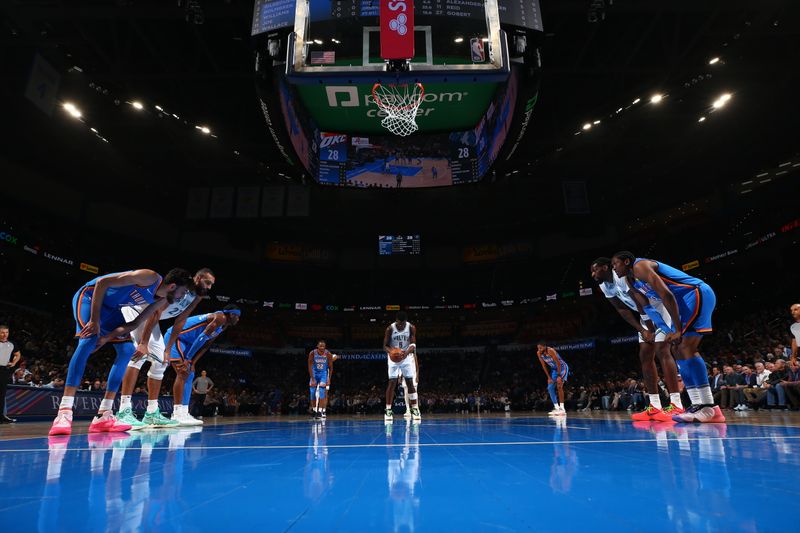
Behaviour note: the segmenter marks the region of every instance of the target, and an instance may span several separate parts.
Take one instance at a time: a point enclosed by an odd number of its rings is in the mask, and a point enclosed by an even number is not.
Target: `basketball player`
[[[421,417],[417,402],[418,397],[414,381],[416,374],[416,327],[408,322],[406,313],[402,311],[397,313],[395,322],[391,324],[386,328],[384,340],[384,349],[387,353],[388,373],[388,382],[386,394],[385,422],[393,422],[392,406],[394,397],[397,377],[401,377],[406,381],[408,393],[406,398],[411,404],[412,421],[420,421]],[[389,355],[395,349],[402,350],[402,360],[398,362],[393,361]]]
[[[547,346],[544,341],[537,342],[537,357],[547,377],[548,383],[548,392],[555,408],[547,414],[551,416],[566,416],[564,404],[564,398],[563,385],[567,380],[569,372],[569,367],[554,348]]]
[[[795,322],[790,326],[790,331],[792,335],[790,362],[797,362],[798,348],[800,344],[800,303],[796,303],[790,306],[790,312]]]
[[[332,355],[326,348],[326,343],[323,339],[317,342],[317,347],[309,353],[308,360],[310,403],[313,418],[317,419],[326,419],[327,398],[326,391],[333,373],[333,360]]]
[[[618,276],[611,267],[611,258],[599,257],[590,266],[592,276],[607,299],[625,321],[637,330],[639,339],[639,356],[650,402],[647,410],[632,415],[633,421],[671,421],[673,416],[684,412],[680,396],[677,367],[668,346],[664,341],[667,332],[671,329],[672,321],[661,300],[654,294],[648,300],[637,291],[631,291],[625,279]],[[662,409],[658,385],[658,374],[655,362],[656,353],[658,356],[670,396],[670,405]],[[660,328],[656,323],[663,324]]]
[[[173,388],[174,406],[172,419],[178,421],[181,426],[202,425],[202,421],[188,416],[188,403],[190,399],[196,364],[222,332],[229,327],[237,325],[242,312],[236,305],[230,304],[220,311],[188,317],[182,330],[176,330],[174,326],[168,329],[166,335],[167,345],[171,345],[173,336],[176,337],[174,344],[177,354],[172,352],[169,360],[176,372],[176,378]]]
[[[119,423],[130,424],[133,431],[147,427],[166,427],[178,425],[178,421],[168,419],[161,414],[157,403],[165,370],[169,365],[169,355],[178,337],[173,337],[167,347],[158,321],[175,318],[174,329],[181,330],[190,316],[202,299],[214,285],[215,277],[211,269],[203,268],[198,270],[193,279],[194,285],[183,297],[163,309],[152,314],[146,323],[131,332],[136,350],[127,367],[120,392],[120,404],[117,416]],[[153,357],[147,376],[148,401],[146,413],[142,422],[134,415],[131,405],[131,397],[141,368],[149,357]],[[122,308],[122,314],[128,322],[133,321],[145,308],[141,306]]]
[[[716,300],[713,290],[704,282],[666,264],[643,258],[636,258],[631,252],[623,251],[615,254],[612,260],[613,269],[620,278],[627,278],[628,285],[648,296],[656,296],[661,299],[671,318],[674,329],[665,336],[665,342],[672,345],[682,378],[693,405],[683,413],[673,416],[675,422],[725,422],[725,418],[719,407],[715,405],[704,360],[697,351],[703,335],[712,333],[712,315]]]
[[[75,294],[72,304],[78,344],[70,360],[65,386],[58,413],[50,430],[49,435],[71,435],[75,393],[82,379],[89,356],[106,342],[113,342],[117,356],[108,378],[106,392],[98,411],[89,428],[92,433],[130,430],[131,426],[119,423],[112,413],[113,400],[124,376],[124,369],[134,352],[128,333],[142,324],[155,312],[183,297],[192,282],[190,273],[181,269],[173,269],[163,278],[153,270],[141,269],[98,277],[88,282]],[[120,308],[145,304],[145,310],[132,323],[126,323]]]
[[[403,389],[404,393],[405,406],[406,408],[404,415],[404,418],[410,419],[412,416],[410,403],[408,397],[408,388],[405,380],[400,377],[399,376],[398,380]],[[418,359],[415,354],[414,360],[415,364],[415,368],[414,387],[418,395],[418,388],[419,372]]]

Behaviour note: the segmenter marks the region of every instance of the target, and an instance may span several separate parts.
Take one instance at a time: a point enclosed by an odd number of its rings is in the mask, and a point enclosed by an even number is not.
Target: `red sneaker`
[[[60,409],[53,423],[49,432],[49,436],[66,435],[71,435],[73,416],[72,409]]]
[[[663,412],[660,409],[654,408],[651,404],[643,411],[638,413],[634,413],[630,418],[634,421],[648,421],[659,420],[655,417]]]
[[[684,413],[684,409],[678,407],[673,404],[671,404],[661,411],[661,412],[654,416],[654,420],[661,422],[674,422],[672,416],[677,415]]]
[[[89,430],[90,433],[117,432],[124,432],[130,430],[132,426],[128,424],[123,424],[118,421],[111,411],[105,411],[102,415],[95,417],[90,425]]]
[[[720,407],[715,405],[713,408],[714,414],[712,417],[706,419],[702,418],[699,418],[699,421],[703,423],[723,423],[727,421],[720,408]]]

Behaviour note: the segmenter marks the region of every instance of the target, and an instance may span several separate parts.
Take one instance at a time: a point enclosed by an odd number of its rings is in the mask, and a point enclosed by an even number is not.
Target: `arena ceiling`
[[[713,194],[797,155],[796,101],[800,59],[800,6],[797,2],[736,0],[648,2],[616,0],[541,0],[546,34],[542,45],[543,81],[526,145],[513,162],[497,166],[497,177],[478,185],[436,190],[389,192],[313,188],[313,213],[383,217],[388,207],[419,201],[422,223],[469,212],[465,220],[486,231],[558,217],[554,226],[573,223],[564,215],[562,181],[586,181],[592,214],[601,222],[623,203],[636,214],[670,207],[687,195],[677,192],[687,187],[693,196]],[[104,184],[168,199],[177,219],[182,217],[187,186],[302,181],[300,170],[283,167],[272,146],[255,94],[249,32],[253,0],[43,1],[17,1],[5,3],[0,38],[6,82],[1,88],[4,102],[4,156],[13,163],[68,180],[95,195],[105,194]],[[49,118],[23,96],[36,52],[61,72],[60,97],[79,104],[87,124],[80,123],[58,108]],[[732,95],[723,109],[712,107],[722,94]],[[132,102],[143,102],[143,110],[134,109]],[[664,100],[650,103],[656,93]],[[154,202],[148,208],[165,211]]]

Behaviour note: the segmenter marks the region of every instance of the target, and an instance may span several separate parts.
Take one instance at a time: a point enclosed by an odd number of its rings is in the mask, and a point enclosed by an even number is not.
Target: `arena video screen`
[[[405,255],[420,255],[421,251],[421,246],[420,235],[380,235],[378,251],[380,256]]]
[[[293,27],[297,0],[255,0],[251,36],[283,28]],[[311,0],[310,9],[313,17],[317,20],[353,17],[379,17],[379,0]],[[518,26],[542,32],[541,12],[538,0],[499,0],[498,5],[501,24]],[[484,14],[478,1],[468,2],[461,0],[417,0],[414,8],[422,15],[453,17],[482,18]]]

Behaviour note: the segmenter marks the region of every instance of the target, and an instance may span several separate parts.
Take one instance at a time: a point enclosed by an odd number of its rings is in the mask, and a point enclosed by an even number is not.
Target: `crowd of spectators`
[[[788,359],[790,318],[785,307],[777,307],[727,322],[702,344],[716,401],[725,409],[800,409],[800,367]],[[551,409],[546,380],[529,346],[508,347],[489,345],[479,352],[470,352],[458,347],[429,354],[420,349],[420,399],[423,413],[494,412]],[[207,354],[200,362],[197,370],[206,370],[216,386],[195,406],[197,414],[227,416],[285,414],[304,414],[309,407],[305,348],[300,346],[292,353],[266,352],[247,357]],[[646,397],[635,344],[610,345],[599,342],[593,350],[569,351],[562,354],[573,372],[565,387],[565,403],[568,410],[638,411],[646,407]],[[20,347],[23,357],[12,377],[12,385],[62,388],[73,346],[71,319],[9,304],[0,306],[0,323],[10,324],[11,339]],[[383,410],[386,376],[385,364],[379,360],[343,360],[335,363],[329,413],[378,414]],[[81,389],[102,392],[114,353],[106,347],[90,357]],[[161,393],[170,395],[172,387],[172,371],[167,372]],[[144,393],[145,372],[141,373],[135,393]]]

